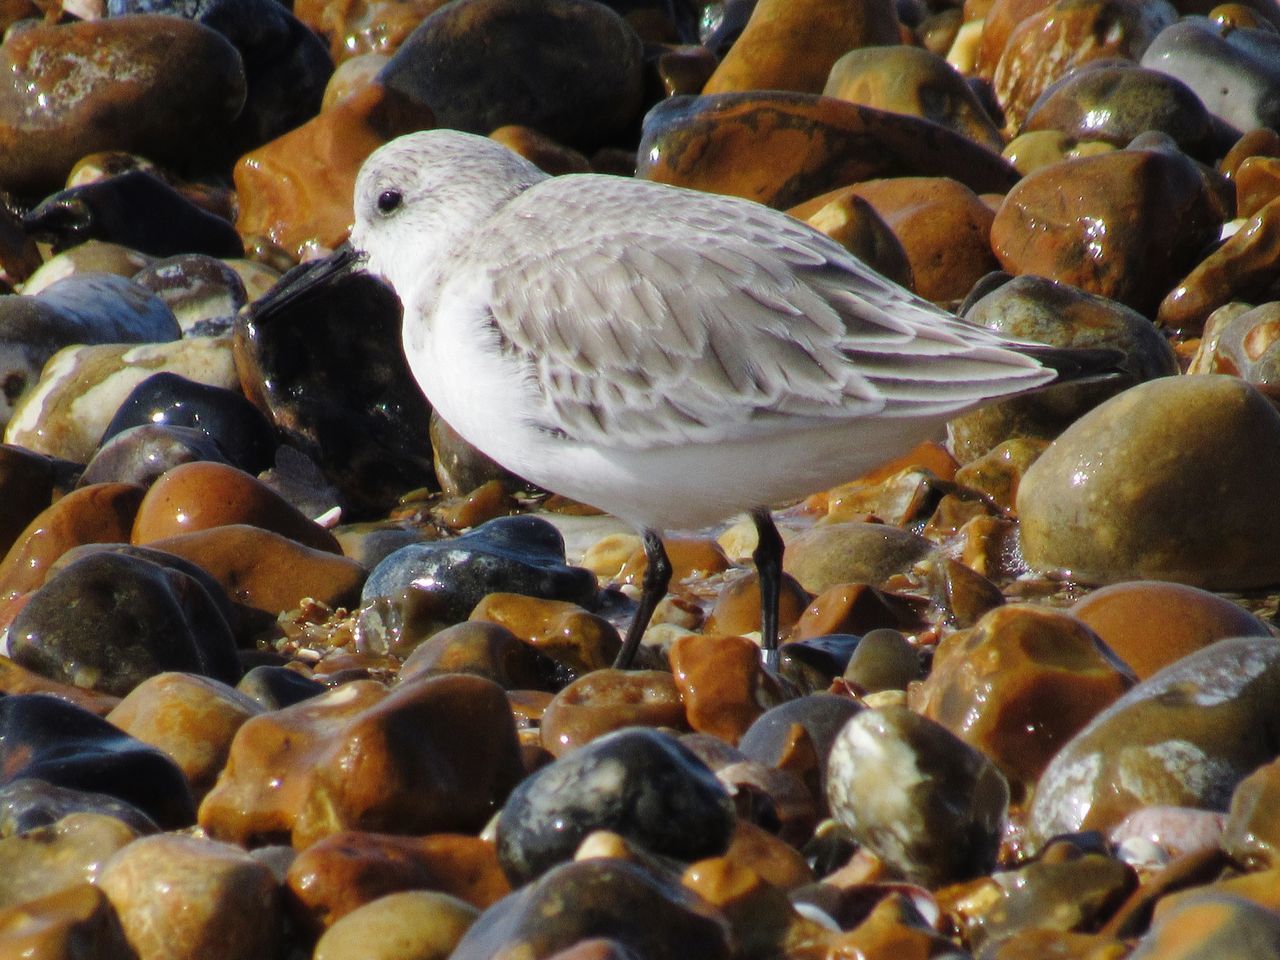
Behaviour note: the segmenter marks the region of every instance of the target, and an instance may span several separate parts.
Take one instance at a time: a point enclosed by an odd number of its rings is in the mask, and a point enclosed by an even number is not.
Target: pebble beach
[[[1280,960],[1280,11],[1270,0],[294,0],[0,0],[0,510],[0,959],[76,960]],[[641,536],[618,519],[534,486],[474,449],[429,407],[403,358],[396,293],[366,273],[267,312],[254,304],[348,239],[355,175],[372,151],[401,135],[439,127],[490,136],[553,175],[598,172],[748,198],[812,224],[889,278],[973,323],[1024,341],[1116,351],[1117,371],[1007,399],[952,419],[944,435],[772,514],[785,542],[779,669],[762,667],[755,525],[746,517],[664,538],[675,572],[631,670],[613,668],[646,568]]]

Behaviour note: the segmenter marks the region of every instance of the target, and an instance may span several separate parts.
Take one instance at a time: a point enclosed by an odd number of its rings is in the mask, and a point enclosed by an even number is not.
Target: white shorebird
[[[769,662],[775,662],[782,543],[767,508],[840,483],[942,431],[947,419],[986,402],[1044,385],[1079,363],[1078,353],[1015,343],[962,321],[882,277],[822,233],[780,212],[746,200],[606,175],[551,176],[489,138],[438,129],[401,137],[372,153],[357,177],[352,244],[396,291],[404,306],[404,348],[414,375],[438,413],[469,442],[520,477],[630,521],[642,532],[648,561],[641,600],[617,663],[628,666],[671,574],[658,531],[701,527],[749,510],[758,530],[763,642]]]

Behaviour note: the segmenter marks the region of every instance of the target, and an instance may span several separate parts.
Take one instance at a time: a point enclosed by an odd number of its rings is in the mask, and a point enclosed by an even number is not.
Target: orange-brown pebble
[[[332,534],[306,517],[274,491],[250,474],[225,464],[202,461],[179,465],[167,471],[152,484],[138,508],[133,527],[132,543],[148,544],[161,539],[232,524],[246,524],[277,533],[310,548],[341,554],[341,548]]]
[[[315,931],[330,927],[334,922],[363,905],[388,894],[413,889],[443,891],[483,910],[510,892],[510,886],[499,866],[493,843],[463,834],[435,834],[424,836],[405,836],[357,831],[345,831],[320,840],[297,855],[290,866],[285,880],[310,928]]]
[[[433,517],[449,530],[459,531],[479,525],[489,520],[515,512],[518,506],[504,482],[496,479],[482,484],[469,492],[445,500],[436,508],[432,510]]]
[[[158,749],[176,763],[188,780],[197,801],[211,788],[226,762],[234,734],[247,719],[262,712],[262,707],[242,693],[213,679],[187,673],[167,672],[149,678],[133,689],[107,717],[108,721],[129,735]]]
[[[681,883],[727,919],[746,956],[776,956],[781,954],[784,944],[816,939],[826,932],[820,925],[798,913],[783,891],[768,882],[752,869],[726,856],[699,860],[690,865],[681,877]]]
[[[340,63],[352,57],[371,52],[390,54],[394,52],[422,20],[444,4],[447,0],[393,0],[353,3],[342,0],[300,0],[292,8],[295,16],[322,36],[330,38],[330,50],[335,63]]]
[[[86,882],[0,911],[0,956],[25,960],[134,960],[135,956],[124,937],[111,905],[98,887]]]
[[[1011,510],[1015,504],[1018,486],[1025,472],[1047,447],[1049,442],[1040,438],[1016,437],[1003,442],[976,459],[966,464],[955,472],[956,482],[985,494],[1001,507]]]
[[[548,663],[529,645],[523,642],[504,626],[486,621],[469,621],[445,627],[418,643],[402,664],[397,679],[402,683],[419,676],[431,676],[449,673],[468,673],[487,677],[506,689],[539,688],[547,684],[549,677]],[[406,598],[430,596],[425,591],[411,590],[406,592]]]
[[[755,719],[781,699],[776,686],[760,666],[759,648],[749,640],[740,637],[687,634],[677,639],[670,648],[669,655],[672,672],[684,703],[687,720],[692,730],[710,734],[735,744]]]
[[[242,843],[290,838],[298,850],[339,831],[352,829],[420,833],[478,829],[502,803],[512,786],[524,775],[511,709],[501,688],[487,680],[462,674],[417,680],[389,694],[374,681],[353,681],[317,698],[250,719],[238,731],[222,776],[199,808],[199,823],[210,835]]]
[[[685,727],[685,709],[673,676],[666,671],[646,670],[618,670],[610,668],[590,672],[580,677],[558,692],[544,710],[541,722],[541,744],[557,758],[605,733],[632,725],[677,728]]]
[[[1215,892],[1203,892],[1178,898],[1163,909],[1158,906],[1151,929],[1139,942],[1130,956],[1131,960],[1212,960],[1231,956],[1248,957],[1252,960],[1269,960],[1279,954],[1274,944],[1280,943],[1280,916],[1241,897]],[[1266,945],[1262,950],[1250,949],[1247,945]]]
[[[0,695],[37,693],[53,696],[71,703],[99,716],[105,716],[119,704],[120,698],[111,695],[66,684],[61,684],[28,670],[6,656],[0,656]]]
[[[836,633],[862,634],[880,628],[910,630],[924,625],[910,601],[862,584],[834,585],[823,592],[807,606],[796,623],[792,638],[800,640]]]
[[[922,960],[954,952],[955,946],[950,940],[931,928],[922,919],[919,910],[906,895],[894,892],[883,898],[863,921],[851,930],[830,936],[826,943],[828,957],[854,956],[868,960]]]
[[[510,593],[492,593],[483,598],[470,615],[470,620],[496,622],[562,665],[576,675],[611,666],[621,646],[621,640],[616,629],[607,621],[570,602],[541,599]]]
[[[1236,186],[1236,217],[1247,218],[1251,217],[1280,195],[1280,157],[1270,157],[1254,156],[1243,159],[1236,171],[1234,178]]]
[[[761,631],[761,599],[758,573],[752,571],[726,585],[719,593],[704,626],[705,633],[743,634]],[[779,604],[779,634],[786,636],[810,601],[810,595],[789,575],[783,574],[780,587]]]
[[[353,223],[352,192],[358,168],[375,149],[396,136],[434,126],[434,120],[425,108],[414,105],[376,83],[359,91],[295,129],[245,155],[235,164],[234,177],[240,208],[236,227],[244,237],[264,236],[296,257],[313,247],[333,248],[345,239]]]
[[[1230,149],[1218,164],[1219,171],[1229,178],[1233,178],[1241,164],[1250,157],[1280,157],[1280,134],[1269,128],[1258,128],[1242,135]]]
[[[1051,5],[1054,0],[980,0],[986,10],[978,10],[979,3],[974,0],[965,0],[965,21],[983,20],[982,30],[976,58],[975,71],[977,75],[988,81],[992,78],[1010,37],[1014,30],[1022,21]]]
[[[61,498],[38,514],[18,536],[0,564],[0,597],[11,597],[34,590],[44,583],[51,565],[68,549],[88,543],[128,542],[136,513],[146,491],[140,485],[119,483],[103,483],[83,487]]]
[[[1231,601],[1205,590],[1177,583],[1158,581],[1134,581],[1109,585],[1089,593],[1070,609],[1070,614],[1087,625],[1132,669],[1139,679],[1145,679],[1176,660],[1222,639],[1237,636],[1269,636],[1272,632],[1260,619]]]
[[[582,153],[560,143],[543,133],[531,127],[514,124],[510,124],[495,129],[489,134],[490,138],[502,144],[553,176],[565,174],[591,172],[590,163]]]
[[[832,65],[844,53],[857,47],[891,45],[899,42],[898,23],[893,0],[762,0],[755,5],[745,28],[701,91],[705,94],[766,89],[821,93]]]
[[[703,579],[729,569],[733,565],[722,549],[714,540],[705,538],[671,537],[662,540],[672,566],[672,583],[677,584],[689,578]],[[628,556],[616,578],[619,583],[640,584],[647,568],[647,560],[642,546],[638,546]]]
[[[731,863],[747,868],[778,889],[788,891],[812,882],[815,878],[811,867],[796,847],[752,822],[739,818],[729,848],[723,857]]]
[[[902,243],[872,206],[849,186],[825,193],[793,208],[787,212],[826,234],[871,267],[905,288],[914,290],[914,278]]]
[[[1024,605],[999,607],[984,616],[975,627],[949,636],[938,644],[930,676],[910,692],[912,708],[941,724],[994,761],[1014,787],[1030,788],[1057,750],[1099,712],[1122,695],[1135,682],[1133,676],[1116,661],[1094,633],[1078,620],[1061,613]]]

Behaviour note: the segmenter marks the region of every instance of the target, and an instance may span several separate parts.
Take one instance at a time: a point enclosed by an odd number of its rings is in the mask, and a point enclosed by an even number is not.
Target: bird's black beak
[[[310,299],[343,277],[359,272],[365,260],[365,255],[351,246],[349,242],[344,242],[328,256],[301,264],[287,271],[268,292],[245,308],[252,322],[259,324],[269,323],[272,317]]]

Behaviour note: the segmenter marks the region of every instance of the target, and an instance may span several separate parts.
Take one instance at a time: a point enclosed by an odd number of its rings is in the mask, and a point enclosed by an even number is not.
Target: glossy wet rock
[[[409,587],[442,595],[450,612],[459,620],[465,618],[483,597],[496,590],[577,603],[589,602],[596,593],[595,577],[583,568],[569,566],[565,561],[563,537],[549,522],[529,515],[496,519],[454,539],[411,545],[390,555],[372,571],[362,593],[364,603],[381,596],[392,596]]]
[[[1173,6],[1162,0],[1058,0],[1020,21],[1011,33],[994,71],[993,90],[1006,115],[1006,130],[1011,132],[1019,130],[1029,109],[1043,91],[1072,68],[1088,61],[1112,57],[1137,60],[1161,30],[1178,19]]]
[[[42,258],[35,241],[26,234],[18,216],[12,212],[6,211],[0,215],[0,292],[8,293],[28,278],[41,264]]]
[[[1241,161],[1235,172],[1236,194],[1237,203],[1236,212],[1238,217],[1250,217],[1280,195],[1280,158],[1269,156],[1250,156]]]
[[[656,877],[639,866],[612,859],[595,859],[560,865],[497,904],[476,920],[453,954],[451,960],[483,960],[509,952],[544,958],[602,931],[637,955],[655,960],[677,960],[694,956],[708,960],[725,960],[732,955],[727,924],[718,914],[678,883]]]
[[[329,690],[325,685],[309,678],[298,671],[282,666],[260,665],[247,671],[236,686],[237,690],[268,711],[284,708],[320,695]]]
[[[511,490],[528,488],[532,485],[508,471],[469,443],[433,410],[430,414],[429,434],[435,475],[443,492],[456,496],[464,495],[495,479]]]
[[[34,389],[22,400],[5,430],[5,442],[18,444],[39,452],[83,464],[89,460],[115,410],[134,387],[155,372],[166,371],[216,386],[231,387],[237,383],[228,340],[224,338],[200,338],[167,343],[131,345],[109,344],[67,347],[48,361]]]
[[[1157,804],[1224,810],[1237,784],[1260,764],[1273,758],[1277,748],[1269,727],[1274,706],[1280,648],[1271,637],[1226,639],[1180,660],[1141,683],[1101,713],[1053,758],[1039,782],[1030,813],[1030,828],[1038,838],[1081,829],[1110,829],[1136,809]]]
[[[556,670],[554,663],[517,637],[512,631],[497,623],[476,620],[464,622],[447,627],[426,638],[400,636],[400,645],[413,648],[400,668],[399,679],[403,682],[417,676],[431,676],[449,673],[468,673],[488,678],[506,689],[548,689]]]
[[[1010,191],[998,210],[992,229],[992,247],[1005,269],[1014,274],[1037,274],[1113,299],[1149,315],[1187,269],[1194,265],[1218,234],[1224,214],[1199,171],[1187,157],[1157,151],[1128,150],[1060,162],[1033,172]],[[1070,191],[1071,203],[1064,203],[1065,192]]]
[[[909,642],[900,631],[883,628],[871,631],[860,639],[853,651],[843,673],[843,679],[854,685],[855,689],[868,693],[889,690],[906,690],[909,683],[920,678],[922,666],[920,651]]]
[[[877,585],[894,574],[904,572],[934,549],[929,542],[904,530],[885,525],[856,522],[817,525],[789,540],[784,558],[785,570],[812,594],[820,594],[829,587],[852,582]]]
[[[498,854],[504,869],[516,884],[536,877],[572,856],[581,840],[594,830],[611,830],[654,852],[686,861],[724,852],[732,832],[733,816],[730,798],[711,772],[675,739],[655,731],[637,728],[606,735],[563,757],[521,782],[504,805],[497,824]]]
[[[878,272],[909,289],[915,289],[909,261],[901,243],[871,204],[855,193],[856,186],[830,191],[790,209],[789,213],[825,233]]]
[[[639,115],[642,95],[640,39],[627,23],[605,5],[593,2],[513,0],[463,0],[434,12],[405,40],[379,75],[379,82],[430,108],[440,126],[483,134],[509,123],[525,124],[571,146],[589,149],[614,142]]]
[[[1156,581],[1134,581],[1114,584],[1091,592],[1070,607],[1070,614],[1090,627],[1115,654],[1132,668],[1139,679],[1144,679],[1185,656],[1223,639],[1245,636],[1272,636],[1272,631],[1258,617],[1227,599],[1208,591],[1179,584]]]
[[[105,443],[87,464],[79,482],[83,485],[102,483],[127,483],[147,487],[168,470],[185,463],[204,461],[229,463],[220,446],[203,431],[186,427],[143,424],[120,431]]]
[[[601,669],[587,673],[559,691],[544,710],[540,726],[540,739],[543,746],[556,756],[562,756],[605,734],[630,726],[679,728],[684,726],[686,710],[677,681],[667,671]]]
[[[1280,764],[1273,760],[1260,766],[1237,785],[1231,797],[1229,812],[1224,825],[1221,840],[1222,847],[1236,863],[1251,871],[1272,869],[1280,865],[1280,833],[1277,829],[1277,806],[1280,802]]]
[[[289,867],[287,884],[311,927],[317,930],[327,929],[354,911],[389,894],[412,890],[429,890],[458,899],[481,911],[507,895],[511,888],[499,866],[492,842],[460,834],[438,834],[416,837],[354,831],[346,831],[320,840],[300,853]]]
[[[792,0],[763,0],[755,4],[742,35],[736,40],[702,90],[704,94],[766,89],[821,93],[832,65],[846,51],[859,47],[898,44],[899,38],[896,12],[889,0],[845,0],[839,3],[796,2]]]
[[[929,677],[912,694],[910,703],[924,715],[940,723],[994,761],[1014,787],[1029,791],[1056,751],[1096,715],[1126,692],[1136,682],[1131,672],[1108,651],[1097,636],[1080,622],[1060,613],[1023,606],[1005,606],[986,615],[972,630],[953,633],[938,645]]]
[[[588,672],[611,666],[621,647],[621,638],[617,628],[604,618],[570,602],[537,598],[514,593],[489,593],[475,606],[470,615],[471,621],[496,623],[509,629],[521,640],[549,659],[553,663],[556,687]],[[411,604],[438,600],[431,594],[422,595],[418,588],[410,588],[405,597]],[[447,598],[439,598],[448,604]]]
[[[977,96],[965,81],[964,77],[941,57],[921,48],[902,45],[888,46],[875,45],[843,54],[834,64],[826,81],[824,94],[878,109],[917,116],[945,126],[994,151],[1003,148],[1002,138]]]
[[[1234,896],[1206,893],[1180,901],[1178,905],[1158,914],[1150,932],[1143,937],[1129,956],[1133,960],[1155,960],[1176,951],[1189,960],[1267,960],[1280,956],[1280,921],[1274,912]]]
[[[319,697],[247,721],[237,732],[226,769],[200,808],[200,824],[213,836],[239,842],[290,837],[297,849],[345,829],[414,833],[477,829],[497,810],[523,772],[510,708],[500,687],[480,678],[457,675],[416,681],[389,694],[374,681],[355,681]],[[366,773],[359,778],[348,775],[353,763]]]
[[[1276,59],[1280,52],[1280,40],[1273,31],[1246,28],[1223,31],[1207,19],[1189,17],[1162,30],[1142,56],[1142,66],[1179,78],[1202,100],[1208,111],[1236,130],[1245,132],[1261,127],[1275,127],[1280,121],[1277,97],[1280,92],[1280,73]]]
[[[240,316],[235,329],[237,366],[248,395],[268,414],[283,437],[311,457],[342,494],[348,519],[382,518],[405,491],[434,485],[431,447],[427,434],[428,406],[409,371],[400,344],[401,308],[390,288],[367,275],[358,273],[326,288],[325,294],[260,319],[252,310]]]
[[[1177,374],[1178,364],[1173,348],[1148,319],[1117,301],[1039,276],[1017,276],[981,298],[964,313],[967,320],[1015,338],[1065,347],[1108,348],[1121,351],[1120,368],[1124,374],[1098,381],[1054,388],[994,403],[951,420],[948,428],[953,451],[963,463],[974,460],[1012,438],[1052,440],[1088,410],[1137,382]]]
[[[24,294],[33,296],[59,280],[78,273],[108,273],[130,278],[154,261],[150,256],[118,245],[90,239],[84,243],[52,256],[45,260],[23,285]]]
[[[1280,566],[1271,547],[1280,532],[1280,514],[1260,491],[1272,489],[1280,474],[1280,415],[1255,389],[1230,376],[1167,377],[1134,387],[1093,410],[1070,428],[1031,466],[1019,487],[1017,502],[1023,550],[1028,563],[1038,570],[1069,570],[1081,582],[1106,583],[1142,577],[1174,581],[1210,589],[1244,589],[1280,583]],[[1161,518],[1180,517],[1175,528]]]
[[[261,412],[238,391],[209,385],[167,372],[161,372],[148,377],[136,386],[119,406],[103,434],[103,444],[124,430],[146,424],[164,425],[199,429],[214,441],[232,464],[245,471],[256,474],[273,464],[276,441],[273,429]]]
[[[94,960],[132,960],[133,955],[108,900],[97,887],[86,882],[48,896],[36,898],[0,912],[0,952],[16,957],[30,957],[34,960],[81,960],[83,944],[91,944]]]
[[[281,942],[281,919],[278,913],[279,889],[273,873],[245,851],[231,845],[179,835],[162,835],[141,839],[120,852],[107,864],[99,885],[113,905],[130,945],[141,960],[158,960],[162,958],[216,960],[272,955]]]
[[[888,113],[831,98],[805,94],[762,92],[667,98],[647,113],[638,154],[637,177],[746,198],[784,209],[843,185],[886,176],[950,176],[977,192],[1004,192],[1017,180],[1016,172],[994,153],[945,128],[917,118]]]
[[[21,778],[10,781],[0,788],[0,836],[5,837],[24,834],[39,828],[55,826],[61,821],[74,822],[71,818],[78,815],[88,815],[93,818],[109,818],[123,825],[134,836],[156,833],[159,829],[153,820],[134,805],[110,795],[56,785],[37,778]]]
[[[733,634],[758,633],[761,629],[760,584],[758,574],[754,571],[733,581],[720,591],[703,627],[703,632]],[[791,629],[812,598],[790,575],[782,574],[779,601],[779,631],[785,637]]]
[[[118,244],[152,255],[164,257],[182,253],[200,253],[222,257],[237,257],[243,254],[242,242],[231,223],[200,208],[158,177],[148,172],[138,170],[53,193],[24,216],[24,225],[35,238],[51,243],[56,252],[92,238]],[[149,211],[146,218],[137,216],[139,208]]]
[[[0,70],[15,78],[0,101],[0,187],[30,194],[58,188],[76,161],[86,154],[103,149],[125,149],[181,166],[209,168],[208,155],[218,156],[218,144],[244,103],[245,89],[241,61],[234,48],[214,31],[176,18],[124,17],[98,21],[36,26],[11,37],[0,49]],[[88,51],[96,51],[96,60],[87,60]]]
[[[0,749],[5,782],[32,778],[43,779],[55,785],[110,795],[137,807],[161,826],[170,830],[194,822],[194,810],[188,785],[177,767],[158,751],[125,734],[106,721],[85,710],[40,693],[0,697],[0,719],[7,733]]]
[[[1213,131],[1209,114],[1199,96],[1174,76],[1154,70],[1140,68],[1126,60],[1111,64],[1088,65],[1075,70],[1050,87],[1030,109],[1021,132],[1056,130],[1083,141],[1102,141],[1122,148],[1139,134],[1153,130],[1165,132],[1187,153],[1197,155],[1208,148]]]
[[[231,319],[247,300],[245,283],[234,269],[222,260],[204,254],[186,253],[156,261],[133,276],[134,281],[155,292],[170,307],[185,335],[198,334],[216,324],[230,325]]]
[[[339,553],[338,545],[330,533],[306,517],[251,475],[227,465],[205,461],[180,465],[170,470],[151,485],[138,508],[133,530],[132,542],[142,544],[227,525],[244,524],[277,533],[310,548]]]
[[[244,238],[265,237],[295,258],[316,247],[331,249],[344,240],[353,222],[351,199],[355,178],[361,164],[375,149],[394,137],[435,126],[430,111],[377,84],[348,97],[296,128],[244,155],[234,166],[234,180],[240,207],[236,227]]]
[[[1009,798],[1009,788],[999,770],[985,757],[938,724],[901,706],[864,710],[848,721],[833,742],[827,768],[827,795],[833,816],[852,831],[855,837],[907,877],[930,886],[976,876],[993,868]]]
[[[204,587],[192,578],[144,559],[100,552],[86,557],[57,572],[28,602],[10,626],[9,653],[18,663],[54,679],[123,696],[148,677],[165,670],[186,670],[234,683],[240,674],[231,629]]]
[[[445,960],[479,914],[478,909],[445,894],[422,890],[412,890],[386,896],[363,906],[323,935],[316,945],[314,960]]]
[[[0,839],[0,908],[9,909],[30,900],[54,894],[82,883],[96,881],[101,875],[103,866],[115,853],[136,839],[138,834],[123,822],[109,815],[86,812],[75,812],[51,825],[36,828]]]

